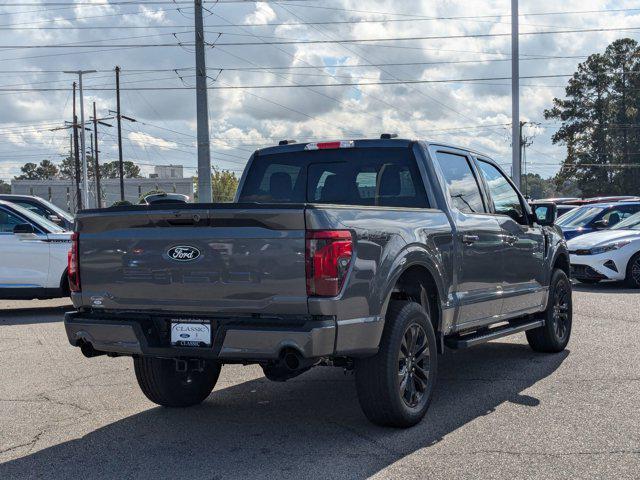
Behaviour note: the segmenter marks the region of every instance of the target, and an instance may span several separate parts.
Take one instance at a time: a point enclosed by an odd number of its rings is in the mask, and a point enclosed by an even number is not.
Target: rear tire
[[[170,407],[186,407],[199,404],[207,398],[215,386],[222,366],[217,362],[205,361],[203,371],[198,371],[194,369],[183,372],[176,371],[174,359],[168,359],[152,357],[134,357],[134,369],[138,383],[142,391],[149,400],[159,405]]]
[[[630,259],[627,265],[625,281],[628,287],[633,288],[640,288],[640,252],[638,252]]]
[[[569,340],[571,334],[572,320],[572,300],[571,283],[565,272],[559,269],[555,269],[552,274],[552,278],[549,293],[549,299],[547,308],[544,313],[545,325],[541,327],[527,331],[526,336],[529,344],[534,351],[549,353],[556,353],[564,350]]]
[[[430,404],[437,373],[437,355],[435,334],[428,314],[420,304],[407,301],[393,301],[390,305],[386,316],[384,329],[378,353],[375,356],[356,360],[356,384],[359,402],[364,413],[371,422],[378,425],[405,428],[417,424],[424,416]]]

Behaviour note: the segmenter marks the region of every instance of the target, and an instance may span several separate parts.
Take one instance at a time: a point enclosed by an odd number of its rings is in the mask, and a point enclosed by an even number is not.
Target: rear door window
[[[465,156],[443,152],[437,152],[436,157],[446,183],[453,207],[464,213],[486,213],[479,186],[468,160]]]
[[[4,209],[0,209],[0,233],[12,233],[15,226],[19,224],[24,224],[25,222],[24,220],[12,213]]]
[[[429,206],[420,174],[411,151],[407,148],[355,148],[330,150],[296,152],[257,156],[253,162],[239,198],[240,202],[288,203],[311,203],[425,208]]]

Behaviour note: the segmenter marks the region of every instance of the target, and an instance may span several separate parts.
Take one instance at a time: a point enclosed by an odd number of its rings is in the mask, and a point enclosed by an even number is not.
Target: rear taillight
[[[306,267],[307,295],[312,296],[322,296],[333,297],[339,294],[343,285],[352,258],[353,242],[351,232],[347,230],[307,230],[306,235]]]
[[[68,273],[69,287],[71,292],[79,292],[80,290],[79,254],[79,240],[78,233],[73,233],[71,238],[72,242],[71,248],[68,254]]]

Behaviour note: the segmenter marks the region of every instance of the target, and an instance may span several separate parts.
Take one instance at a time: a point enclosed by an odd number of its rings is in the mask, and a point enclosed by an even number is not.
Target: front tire
[[[627,265],[626,276],[625,281],[627,285],[631,288],[640,288],[640,252],[638,252],[630,259]]]
[[[405,428],[417,424],[424,416],[430,404],[437,373],[437,355],[435,334],[428,314],[420,304],[407,301],[393,301],[390,305],[386,316],[384,329],[378,353],[375,356],[356,360],[356,384],[359,402],[365,415],[372,423],[383,426]]]
[[[552,278],[549,293],[549,299],[547,307],[544,313],[545,323],[542,327],[526,331],[526,336],[530,347],[535,351],[549,353],[556,353],[565,349],[570,337],[572,325],[572,298],[571,283],[565,272],[559,269],[555,269],[552,274]]]
[[[134,369],[138,383],[142,391],[149,400],[159,405],[169,407],[186,407],[199,404],[207,398],[213,389],[218,379],[222,367],[218,362],[204,361],[204,365],[201,370],[193,369],[181,373],[176,370],[175,360],[152,357],[134,357]]]

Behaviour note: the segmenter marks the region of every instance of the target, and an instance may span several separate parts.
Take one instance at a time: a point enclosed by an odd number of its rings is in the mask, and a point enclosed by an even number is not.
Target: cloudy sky
[[[402,137],[430,139],[475,147],[508,166],[510,159],[511,87],[510,76],[510,0],[299,0],[254,3],[236,0],[206,1],[205,22],[209,84],[209,106],[213,164],[219,168],[240,171],[252,151],[285,138],[300,140],[376,137],[382,132],[397,132]],[[63,70],[98,70],[85,77],[85,114],[88,119],[95,100],[99,117],[108,117],[110,108],[115,110],[114,65],[122,67],[122,112],[138,122],[123,122],[124,154],[148,173],[155,164],[181,163],[196,173],[193,7],[189,1],[125,2],[121,0],[84,0],[48,1],[18,0],[2,2],[0,17],[0,179],[11,180],[23,163],[48,158],[57,163],[69,150],[69,130],[53,130],[72,118],[71,76]],[[521,119],[541,123],[527,128],[526,134],[535,137],[527,154],[528,170],[548,177],[556,172],[565,150],[549,141],[558,125],[542,118],[553,97],[562,94],[567,77],[543,77],[573,73],[578,63],[620,37],[638,38],[640,31],[640,1],[617,0],[520,1],[520,68],[521,78]],[[117,160],[116,129],[104,127],[101,131],[101,160]],[[529,34],[538,31],[596,30],[569,33]],[[426,39],[396,40],[408,37],[439,37]],[[288,88],[263,88],[274,84]]]

